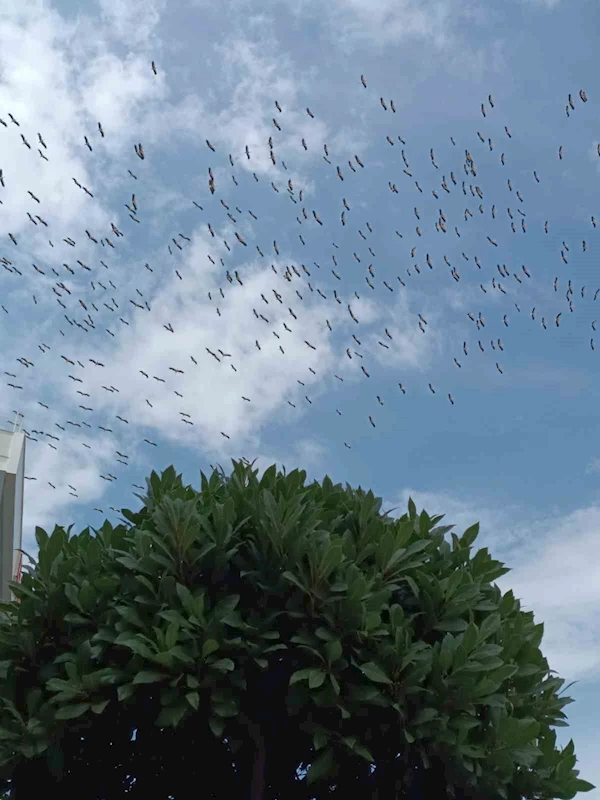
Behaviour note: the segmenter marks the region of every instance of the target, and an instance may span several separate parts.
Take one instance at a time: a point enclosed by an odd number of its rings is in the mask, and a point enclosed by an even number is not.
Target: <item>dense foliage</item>
[[[0,770],[11,797],[26,800],[55,789],[61,798],[117,800],[121,798],[263,800],[438,798],[568,798],[594,787],[577,777],[573,743],[560,750],[552,726],[565,725],[563,708],[570,700],[557,694],[564,681],[553,675],[539,649],[543,629],[509,592],[503,595],[492,582],[508,570],[484,549],[470,553],[479,526],[445,540],[450,529],[409,503],[409,513],[396,520],[380,513],[381,501],[372,494],[324,481],[307,485],[305,472],[279,473],[271,466],[262,477],[247,463],[235,462],[229,477],[221,469],[203,477],[200,492],[184,484],[173,468],[151,475],[140,512],[122,511],[129,524],[72,534],[57,526],[51,536],[38,527],[39,558],[25,569],[16,602],[2,606],[0,625]]]

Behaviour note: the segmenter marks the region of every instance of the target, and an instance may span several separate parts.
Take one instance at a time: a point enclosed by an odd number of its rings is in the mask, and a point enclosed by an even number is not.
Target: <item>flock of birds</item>
[[[204,144],[217,163],[207,167],[206,197],[190,200],[216,250],[207,256],[214,268],[222,271],[223,284],[207,296],[218,318],[225,314],[226,294],[244,287],[244,262],[258,261],[272,271],[272,290],[255,298],[248,311],[265,329],[253,342],[257,352],[270,345],[286,356],[286,338],[295,333],[314,358],[308,369],[313,377],[297,376],[304,402],[313,405],[305,384],[319,377],[320,342],[302,328],[303,306],[310,295],[311,302],[323,302],[322,334],[328,337],[341,313],[354,331],[340,344],[341,361],[353,373],[333,375],[337,381],[371,379],[373,357],[363,347],[366,326],[360,324],[360,298],[407,294],[423,274],[443,269],[455,284],[460,284],[462,268],[479,270],[481,296],[504,295],[497,324],[509,327],[514,312],[538,319],[543,329],[560,326],[563,313],[573,312],[575,292],[584,297],[587,289],[557,275],[552,278],[553,289],[564,298],[564,308],[547,315],[525,307],[519,296],[525,284],[537,280],[532,267],[509,268],[500,261],[494,225],[508,225],[514,235],[525,235],[529,229],[523,188],[513,183],[509,170],[510,156],[488,134],[478,131],[465,150],[450,136],[456,157],[452,164],[439,165],[434,148],[429,153],[431,172],[417,175],[409,159],[406,141],[394,129],[395,102],[381,97],[378,104],[391,118],[386,138],[395,159],[394,173],[384,188],[389,204],[410,185],[416,202],[403,229],[383,233],[380,221],[356,220],[362,203],[353,200],[361,172],[369,168],[368,157],[357,155],[341,164],[326,142],[322,146],[322,158],[329,172],[328,203],[335,202],[335,185],[339,191],[337,219],[310,205],[303,189],[294,185],[291,167],[278,155],[278,137],[285,127],[285,110],[276,99],[273,104],[272,133],[265,142],[273,168],[270,188],[294,215],[301,252],[299,260],[282,265],[288,247],[275,240],[252,242],[247,232],[260,217],[251,209],[242,210],[231,197],[242,181],[265,183],[265,169],[253,171],[256,144],[247,144],[239,155],[223,153],[207,139]],[[92,242],[98,258],[78,258],[78,241],[51,228],[44,216],[45,197],[26,189],[32,208],[26,212],[32,227],[47,234],[49,248],[61,248],[62,268],[50,265],[32,263],[39,288],[31,294],[35,306],[42,291],[53,293],[60,321],[60,345],[38,342],[39,352],[64,368],[66,380],[72,382],[78,406],[70,413],[37,401],[49,421],[40,427],[24,428],[28,441],[57,450],[64,437],[76,433],[82,447],[92,449],[84,434],[94,428],[113,438],[115,472],[130,465],[131,456],[123,451],[124,431],[137,423],[119,414],[98,424],[87,375],[106,366],[93,349],[95,335],[118,339],[120,330],[133,325],[133,314],[153,314],[153,307],[142,291],[110,264],[128,230],[125,224],[112,222],[108,231],[85,230],[87,253]],[[236,355],[215,346],[196,353],[186,352],[185,340],[180,342],[180,362],[169,366],[169,376],[154,375],[151,368],[137,365],[140,402],[154,406],[144,395],[144,383],[163,383],[165,404],[185,400],[178,379],[189,369],[202,369],[205,358],[237,373]],[[132,187],[125,201],[127,227],[141,225],[139,209],[144,207],[144,170],[147,157],[142,142],[136,143],[127,175]],[[505,209],[490,201],[482,176],[477,148],[497,152],[498,168],[506,170],[505,185],[510,206]],[[484,332],[488,322],[481,309],[466,312],[479,352],[490,354],[498,373],[504,375],[504,344],[497,331],[491,337]],[[27,235],[5,231],[7,249],[0,259],[5,274],[19,277],[32,268],[20,254],[28,249]],[[25,136],[19,121],[10,113],[0,120],[7,136],[14,131],[32,154],[47,163],[53,155],[42,134]],[[7,386],[17,394],[31,391],[27,381],[36,368],[33,353],[15,358],[18,366],[3,370]],[[460,236],[477,216],[487,226],[485,252],[461,252]],[[175,232],[165,244],[178,281],[186,278],[181,255],[193,241],[189,235]],[[307,264],[314,231],[345,238],[342,247],[332,240],[330,253]],[[394,238],[402,265],[394,268],[379,263],[375,251],[381,248],[384,237]],[[394,326],[375,323],[377,345],[385,352],[396,347]],[[89,338],[89,356],[85,362],[70,355],[69,341],[79,336],[78,347]],[[564,110],[568,117],[589,100],[584,90],[569,96]],[[460,371],[473,347],[469,333],[452,359]],[[373,406],[363,423],[376,429],[376,408],[385,402],[373,389]],[[491,94],[481,106],[482,130],[496,110]],[[437,248],[426,244],[434,233],[444,241],[442,260],[430,254]],[[415,313],[414,326],[426,337],[430,324],[423,313]],[[177,336],[177,321],[157,322],[166,337]],[[563,240],[559,249],[561,261],[567,265],[573,244]],[[434,197],[438,209],[433,218],[424,211],[425,197]],[[85,196],[94,199],[94,191],[73,176],[72,181]],[[190,412],[174,412],[189,429],[195,424]],[[428,383],[430,393],[440,393],[454,406],[455,396]],[[109,484],[118,481],[120,476],[106,470],[99,476]],[[107,381],[100,390],[117,396],[121,389]],[[91,133],[82,144],[92,154],[96,146]],[[152,438],[140,437],[140,443],[156,449],[159,445]],[[101,140],[109,134],[98,121],[96,136]],[[505,146],[509,151],[512,132],[504,125]],[[4,188],[11,176],[0,169],[0,185]],[[530,176],[534,186],[544,180],[535,169]],[[5,299],[1,312],[10,316],[10,299]],[[595,351],[594,320],[588,345]],[[296,409],[299,397],[292,395],[286,404]],[[245,404],[253,401],[241,388],[240,397]],[[362,273],[361,284],[350,286],[357,273]],[[579,245],[584,253],[591,247],[584,238]],[[400,381],[397,392],[406,394],[408,386]],[[78,498],[76,486],[68,485],[69,494]],[[600,288],[588,289],[595,302]],[[17,289],[5,285],[4,298]],[[565,158],[562,144],[556,153],[559,160]],[[598,225],[591,215],[590,235]],[[157,268],[146,262],[145,269],[151,274]],[[300,143],[304,151],[310,150],[305,137]],[[225,166],[232,169],[230,180],[225,178]],[[360,76],[362,87],[369,89],[365,76]],[[307,106],[306,113],[311,120],[316,116]],[[546,221],[542,230],[548,235],[550,223]]]

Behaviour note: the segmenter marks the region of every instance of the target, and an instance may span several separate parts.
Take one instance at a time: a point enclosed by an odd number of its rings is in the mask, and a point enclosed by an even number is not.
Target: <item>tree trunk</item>
[[[266,758],[266,748],[264,739],[259,724],[248,718],[245,714],[241,714],[240,719],[246,726],[250,734],[250,738],[248,744],[248,749],[253,748],[252,760],[247,762],[251,768],[246,773],[250,781],[247,793],[248,800],[265,800],[265,780]]]

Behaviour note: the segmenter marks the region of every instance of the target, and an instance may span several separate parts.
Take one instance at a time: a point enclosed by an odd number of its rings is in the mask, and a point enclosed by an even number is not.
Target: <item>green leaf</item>
[[[65,622],[76,625],[89,625],[91,620],[79,614],[71,612],[64,615]]]
[[[299,682],[304,680],[308,680],[310,675],[313,670],[311,668],[302,669],[294,672],[290,678],[289,685],[292,685]]]
[[[129,648],[133,652],[145,658],[151,658],[153,654],[149,647],[145,644],[135,635],[129,631],[125,631],[117,636],[113,643]]]
[[[47,532],[42,528],[36,525],[35,530],[35,536],[37,544],[39,549],[43,548],[47,542],[49,538]]]
[[[510,747],[523,748],[531,742],[537,739],[541,724],[532,718],[520,718],[509,717],[501,720],[498,727],[498,737]]]
[[[192,691],[185,694],[186,699],[195,710],[198,710],[199,704],[199,693],[196,691]]]
[[[135,525],[138,523],[140,515],[139,512],[133,512],[130,510],[125,508],[121,508],[121,513],[124,518]]]
[[[202,649],[202,656],[205,658],[212,653],[219,649],[219,645],[217,641],[213,639],[209,639],[204,642]]]
[[[299,579],[295,577],[292,572],[287,571],[282,572],[282,577],[289,582],[294,584],[296,586],[305,594],[309,594],[309,590],[301,583]]]
[[[146,574],[150,574],[147,569],[142,569],[139,561],[130,556],[117,557],[116,561],[128,569],[134,572],[142,572]]]
[[[502,653],[504,649],[502,645],[490,644],[484,644],[484,645],[477,647],[472,654],[475,659],[482,660],[498,656]]]
[[[418,725],[423,724],[432,720],[438,715],[438,711],[435,709],[430,707],[426,707],[418,711],[415,717],[411,722],[412,725]]]
[[[54,531],[46,542],[42,552],[46,559],[49,566],[55,561],[62,549],[67,539],[67,536],[63,528],[55,527]]]
[[[324,579],[328,578],[333,571],[342,563],[344,557],[341,544],[332,544],[325,553],[319,567],[319,575]]]
[[[499,605],[498,609],[503,618],[507,617],[511,612],[515,606],[515,599],[512,590],[509,590],[503,595]]]
[[[453,656],[453,671],[457,671],[467,663],[468,656],[464,647],[460,644],[457,646]]]
[[[306,776],[307,785],[311,785],[317,781],[328,776],[330,773],[334,764],[333,753],[332,749],[328,748],[312,763]]]
[[[52,691],[63,691],[65,690],[70,691],[77,692],[80,690],[68,681],[58,678],[50,678],[46,683],[46,688]]]
[[[493,601],[482,601],[473,606],[473,609],[479,611],[497,611],[498,604]]]
[[[465,631],[468,627],[468,623],[463,618],[447,618],[439,621],[434,627],[434,630],[454,632],[460,632]]]
[[[392,684],[392,682],[379,665],[373,662],[368,662],[360,667],[360,668],[364,675],[370,680],[376,683],[388,684]]]
[[[11,588],[16,598],[20,599],[24,597],[28,597],[39,602],[40,598],[40,594],[35,592],[23,584],[11,583]]]
[[[385,568],[385,572],[389,572],[395,565],[402,561],[406,561],[410,556],[427,548],[431,543],[429,539],[424,539],[413,543],[407,548],[400,548],[396,550],[389,560]]]
[[[493,671],[488,677],[492,680],[497,682],[500,684],[509,679],[518,672],[518,665],[512,664],[505,664],[505,665]]]
[[[99,714],[104,710],[110,701],[109,700],[105,700],[100,702],[94,703],[91,705],[91,709],[93,713]]]
[[[418,599],[420,595],[420,591],[418,586],[414,579],[411,576],[405,575],[401,578],[408,583],[416,599]]]
[[[133,688],[132,684],[125,684],[118,687],[117,694],[119,701],[125,700],[133,694]]]
[[[169,676],[164,673],[153,671],[139,671],[134,678],[132,683],[135,685],[140,684],[144,684],[157,682],[165,679]]]
[[[357,755],[359,755],[370,763],[373,763],[374,761],[373,755],[371,753],[367,748],[362,745],[358,743],[354,745],[353,750]]]
[[[494,670],[503,665],[502,659],[498,658],[493,658],[482,662],[475,660],[471,660],[464,666],[464,671],[469,672],[487,672]]]
[[[322,728],[318,728],[313,735],[313,745],[315,750],[319,750],[323,748],[327,743],[329,739],[329,732]]]
[[[464,576],[462,569],[455,569],[450,575],[447,580],[444,591],[445,601],[449,601],[460,586],[463,580]]]
[[[504,709],[507,703],[507,699],[504,695],[500,694],[492,694],[488,696],[481,698],[478,702],[483,705],[493,708],[497,708]]]
[[[517,748],[511,748],[511,754],[514,761],[521,766],[532,768],[534,766],[538,758],[543,755],[542,751],[534,745],[530,744]]]
[[[408,504],[409,519],[413,522],[416,520],[417,516],[416,507],[414,502],[411,497],[410,499],[409,497]]]
[[[469,745],[460,745],[460,750],[461,754],[466,756],[470,758],[481,758],[485,757],[485,752],[483,748],[473,746]]]
[[[230,672],[235,669],[235,665],[233,661],[229,658],[223,658],[211,664],[211,667],[223,672]]]
[[[305,645],[309,647],[313,646],[315,643],[313,637],[304,631],[300,631],[300,632],[292,637],[291,640],[292,643]]]
[[[209,725],[213,733],[217,738],[221,738],[223,736],[224,726],[224,722],[222,718],[216,716],[212,716],[209,720]]]
[[[475,523],[466,530],[460,540],[463,546],[469,546],[473,544],[479,533],[479,523]]]
[[[188,706],[181,701],[177,706],[168,706],[162,709],[155,723],[157,727],[176,727],[185,715],[187,712]]]
[[[177,642],[179,635],[179,625],[173,621],[168,627],[165,636],[165,643],[167,648],[170,649],[174,647]]]
[[[308,682],[309,689],[319,688],[325,681],[326,674],[323,670],[317,669],[312,669],[310,672]]]
[[[265,639],[272,640],[279,639],[281,634],[277,631],[273,630],[274,631],[267,631],[263,633],[260,634],[260,637]]]
[[[453,658],[453,654],[451,650],[447,648],[442,647],[438,659],[439,666],[442,672],[447,672],[450,668],[452,664]]]
[[[577,778],[574,783],[575,784],[575,788],[577,792],[586,792],[590,791],[596,787],[592,784],[582,779]]]
[[[288,650],[287,645],[286,645],[282,643],[277,643],[279,644],[272,645],[268,647],[263,650],[263,653],[268,653],[283,650]]]
[[[214,613],[217,619],[224,619],[236,609],[240,600],[240,595],[230,595],[219,602],[214,609]]]
[[[467,654],[471,653],[476,645],[479,638],[479,632],[477,627],[474,623],[470,623],[468,627],[464,633],[462,640],[462,645],[467,653]]]
[[[479,641],[483,642],[484,640],[488,638],[499,629],[502,623],[501,617],[499,613],[495,613],[485,618],[479,628]]]
[[[327,658],[328,663],[331,664],[335,662],[341,658],[342,654],[342,646],[339,640],[333,640],[335,641],[328,642],[325,647]]]
[[[156,596],[156,590],[153,584],[148,578],[143,575],[138,574],[135,577],[136,580],[149,590],[150,594],[154,597]]]
[[[237,716],[239,712],[237,705],[233,699],[229,698],[224,700],[221,702],[214,702],[214,713],[220,717],[225,718],[229,718]]]
[[[56,719],[66,720],[81,717],[90,707],[90,703],[80,703],[78,704],[68,705],[58,709],[55,715]]]
[[[183,607],[188,611],[193,608],[194,600],[193,596],[187,587],[177,582],[176,587],[176,591],[181,602]]]
[[[518,668],[517,677],[528,677],[532,675],[541,673],[543,672],[543,668],[534,664],[525,664]]]

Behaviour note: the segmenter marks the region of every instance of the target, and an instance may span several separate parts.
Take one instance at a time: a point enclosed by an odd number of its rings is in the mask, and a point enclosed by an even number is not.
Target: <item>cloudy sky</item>
[[[600,310],[600,207],[597,201],[600,94],[593,77],[600,27],[595,2],[508,0],[494,4],[449,0],[285,0],[209,2],[106,0],[88,3],[0,0],[1,280],[0,335],[4,344],[0,404],[7,421],[19,410],[28,433],[24,544],[32,549],[34,525],[94,525],[139,502],[132,495],[150,471],[174,464],[190,483],[213,464],[244,456],[371,488],[391,506],[405,506],[408,497],[460,527],[481,521],[480,540],[513,569],[503,580],[547,626],[543,647],[552,667],[575,685],[563,741],[574,736],[583,777],[600,785],[593,744],[600,711],[600,579],[599,408]]]

